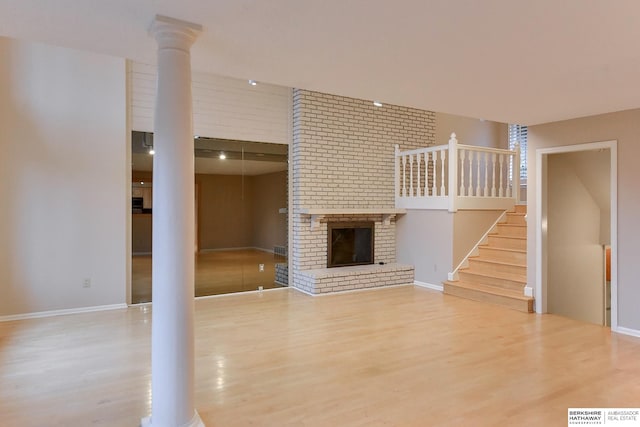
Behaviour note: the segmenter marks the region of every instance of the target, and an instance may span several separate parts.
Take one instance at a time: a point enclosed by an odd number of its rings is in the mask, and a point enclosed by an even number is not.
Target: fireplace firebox
[[[373,264],[374,260],[374,222],[329,222],[327,225],[327,233],[328,237],[327,248],[327,268],[335,267]]]

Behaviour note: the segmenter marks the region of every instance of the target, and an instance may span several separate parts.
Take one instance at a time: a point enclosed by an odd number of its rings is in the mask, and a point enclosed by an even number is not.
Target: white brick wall
[[[297,287],[309,293],[319,294],[323,293],[343,291],[395,285],[412,284],[414,280],[414,266],[398,264],[394,264],[347,267],[333,269],[311,270],[306,270],[299,272]]]
[[[249,85],[247,80],[243,80],[204,73],[192,72],[193,122],[195,134],[216,138],[290,144],[291,88],[261,83],[256,86]],[[155,90],[157,75],[156,66],[130,61],[129,72],[131,95],[132,130],[153,132],[153,116],[155,100]]]
[[[298,276],[296,272],[326,268],[327,221],[375,221],[375,262],[395,263],[395,220],[385,226],[380,215],[332,216],[320,223],[315,229],[311,230],[309,216],[300,214],[302,208],[393,208],[395,203],[394,193],[394,145],[399,144],[402,150],[429,146],[435,144],[435,113],[403,107],[388,105],[376,107],[369,101],[355,99],[295,89],[293,96],[293,142],[290,158],[292,165],[293,194],[292,279],[289,283],[304,289],[309,286],[308,280]],[[320,289],[313,290],[305,289],[309,292],[320,292]]]
[[[402,150],[435,145],[435,113],[403,107],[388,105],[376,107],[369,101],[347,98],[295,89],[293,97],[294,133],[294,145],[292,151],[294,190],[294,207],[353,208],[363,207],[378,208],[383,207],[394,208],[394,144],[399,144]]]

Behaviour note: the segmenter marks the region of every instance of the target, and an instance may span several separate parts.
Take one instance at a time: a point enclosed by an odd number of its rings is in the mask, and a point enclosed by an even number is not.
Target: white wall
[[[570,163],[569,167],[573,168],[576,174],[599,208],[600,212],[600,244],[607,245],[611,243],[610,232],[610,168],[610,150],[591,150],[568,153],[561,154]]]
[[[502,215],[503,211],[489,210],[460,210],[453,214],[453,243],[452,270],[459,265],[466,255],[470,252],[489,229],[498,219]]]
[[[194,72],[192,76],[194,131],[196,135],[216,138],[289,144],[290,137],[292,101],[290,88],[260,83],[255,86],[248,85],[248,81],[210,74]],[[131,62],[131,84],[132,130],[153,132],[153,111],[155,103],[156,71],[155,65],[149,65],[137,62]]]
[[[72,50],[0,38],[0,179],[0,315],[6,315],[121,303],[125,303],[126,277],[126,109],[125,60]],[[83,288],[84,278],[91,278],[91,288]]]
[[[638,242],[640,242],[640,224],[637,219],[640,208],[640,192],[637,187],[640,180],[640,168],[637,163],[640,158],[640,109],[632,110],[528,127],[528,156],[529,189],[528,218],[529,224],[535,224],[537,220],[537,203],[534,196],[538,190],[536,186],[536,149],[600,141],[617,140],[618,193],[617,198],[618,251],[617,255],[618,267],[618,326],[640,331],[640,263],[638,263]],[[528,227],[528,265],[534,266],[536,253],[535,227]],[[528,268],[528,286],[535,287],[536,280],[534,268]]]
[[[398,217],[396,225],[397,262],[414,265],[415,269],[415,281],[435,285],[441,285],[451,270],[453,249],[453,214],[443,210],[408,210],[406,214]]]
[[[573,167],[573,153],[549,155],[547,163],[547,179],[549,183],[547,195],[547,311],[583,321],[602,325],[604,309],[604,280],[603,249],[599,242],[600,234],[600,208]]]
[[[508,129],[506,124],[484,120],[477,119],[442,113],[436,113],[436,145],[440,145],[447,144],[452,132],[456,133],[459,144],[498,148],[508,148]]]

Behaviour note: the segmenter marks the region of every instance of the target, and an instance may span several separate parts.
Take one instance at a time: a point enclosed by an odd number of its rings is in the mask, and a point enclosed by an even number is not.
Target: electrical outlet
[[[264,272],[265,264],[259,264],[259,272]]]
[[[83,281],[83,288],[90,288],[91,286],[91,279],[89,278],[85,278]]]

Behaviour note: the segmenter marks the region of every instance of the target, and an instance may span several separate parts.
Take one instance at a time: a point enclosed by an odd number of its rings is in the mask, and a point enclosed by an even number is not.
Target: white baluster
[[[458,162],[458,146],[456,134],[452,132],[448,146],[448,192],[449,212],[457,212],[457,196]]]
[[[421,175],[420,170],[422,155],[422,153],[418,153],[417,156],[417,195],[419,198],[422,194],[421,193]]]
[[[499,157],[500,171],[500,180],[499,195],[500,197],[504,197],[503,183],[503,171],[504,155],[500,153]]]
[[[412,197],[416,194],[414,194],[413,177],[413,161],[414,163],[413,157],[414,157],[412,153],[410,156],[409,154],[409,159],[410,177],[410,181],[409,185],[410,189],[410,197]]]
[[[441,182],[440,191],[440,196],[445,196],[446,192],[445,183],[445,155],[446,151],[441,149],[440,154],[441,165],[440,172],[440,184]]]
[[[431,166],[432,164],[431,173],[432,180],[431,183],[431,189],[430,193],[433,197],[437,195],[436,185],[437,167],[438,151],[434,152],[433,153],[431,159]]]
[[[491,196],[494,197],[496,196],[496,182],[495,184],[497,172],[496,167],[497,166],[496,159],[496,153],[492,154],[492,183]]]
[[[516,204],[520,201],[520,171],[521,163],[520,165],[521,160],[520,145],[516,142],[514,149],[515,151],[513,172],[514,174],[513,179],[513,183],[514,191],[512,195],[515,199]]]
[[[402,155],[402,196],[405,197],[407,196],[406,181],[406,155]]]
[[[468,197],[473,195],[473,166],[474,152],[469,150],[468,154],[469,154],[468,175],[468,189],[467,193]]]
[[[484,185],[484,189],[483,196],[486,197],[488,196],[488,184],[489,176],[488,171],[489,155],[490,154],[485,152],[484,155],[485,168]]]
[[[464,185],[465,179],[465,160],[466,150],[462,149],[461,151],[459,148],[460,166],[460,177],[459,196],[464,196],[465,194],[465,189]]]
[[[478,197],[481,195],[480,190],[480,162],[481,164],[480,159],[481,154],[480,152],[476,152],[476,167],[477,165],[476,174],[476,192],[475,196]]]
[[[507,181],[505,185],[506,197],[512,197],[513,190],[512,185],[512,180],[511,183],[507,177]],[[511,168],[512,172],[513,171],[512,167],[513,157],[511,154],[507,154],[507,169]]]

